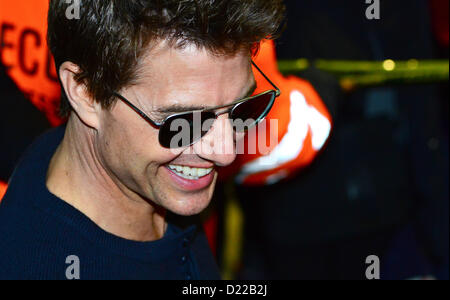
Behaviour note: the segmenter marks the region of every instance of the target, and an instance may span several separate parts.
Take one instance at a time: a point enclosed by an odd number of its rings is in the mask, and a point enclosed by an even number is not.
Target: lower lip
[[[174,173],[174,172],[167,167],[165,167],[171,178],[175,183],[177,185],[182,189],[186,191],[198,191],[206,188],[211,185],[213,181],[215,176],[215,172],[213,171],[209,174],[196,180],[192,180],[183,178]]]

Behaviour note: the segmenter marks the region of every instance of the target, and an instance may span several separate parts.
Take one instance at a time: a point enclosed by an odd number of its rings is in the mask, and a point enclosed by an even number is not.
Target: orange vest
[[[18,1],[4,0],[0,0],[0,62],[6,67],[8,75],[12,78],[23,93],[37,108],[44,112],[51,124],[55,126],[61,124],[61,121],[57,114],[60,100],[60,87],[55,69],[54,62],[48,48],[46,40],[47,22],[46,20],[49,2],[48,0],[22,0]]]
[[[332,118],[320,97],[309,82],[293,76],[285,77],[278,71],[275,45],[271,40],[263,43],[255,62],[262,70],[281,90],[282,94],[276,101],[266,120],[266,134],[262,135],[253,130],[245,140],[245,149],[249,149],[248,144],[258,145],[258,141],[262,138],[262,145],[267,144],[267,149],[256,147],[250,148],[257,151],[252,154],[244,154],[238,155],[237,160],[231,166],[224,169],[221,178],[225,179],[230,176],[237,174],[236,183],[246,185],[261,185],[272,184],[294,176],[303,168],[311,164],[316,156],[325,145],[330,135],[332,128]],[[254,71],[258,85],[257,93],[273,88],[259,73]],[[278,122],[278,127],[271,124],[274,120]]]
[[[6,183],[4,183],[0,181],[0,203],[6,191],[7,187]]]

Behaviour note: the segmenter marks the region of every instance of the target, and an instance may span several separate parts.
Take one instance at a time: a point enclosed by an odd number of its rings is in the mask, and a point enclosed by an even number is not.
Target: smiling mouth
[[[214,169],[215,168],[192,168],[187,166],[175,165],[169,165],[168,168],[179,177],[190,180],[198,180],[204,177],[209,175]]]

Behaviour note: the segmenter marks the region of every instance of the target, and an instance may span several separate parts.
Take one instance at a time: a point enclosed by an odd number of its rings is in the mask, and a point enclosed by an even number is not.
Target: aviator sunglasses
[[[159,141],[161,146],[165,148],[177,148],[188,147],[197,142],[207,134],[212,127],[215,120],[221,115],[228,113],[233,123],[233,128],[236,133],[243,133],[261,122],[268,114],[272,108],[276,98],[280,96],[281,92],[279,88],[268,78],[254,62],[251,63],[274,88],[274,90],[270,90],[257,95],[245,98],[228,105],[221,106],[194,111],[190,111],[173,114],[167,117],[160,123],[154,121],[124,97],[117,93],[113,95],[117,97],[138,114],[152,126],[159,130]]]

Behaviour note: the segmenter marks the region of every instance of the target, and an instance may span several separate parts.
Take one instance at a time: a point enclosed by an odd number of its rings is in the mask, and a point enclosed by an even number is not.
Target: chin
[[[205,207],[179,207],[167,208],[168,211],[177,215],[187,217],[197,215],[201,213],[206,209],[208,205],[203,206]]]
[[[182,216],[187,216],[185,217],[197,215],[203,212],[209,205],[211,201],[211,197],[199,197],[191,196],[187,198],[185,197],[181,198],[184,200],[168,203],[164,206],[167,210],[175,214]]]

